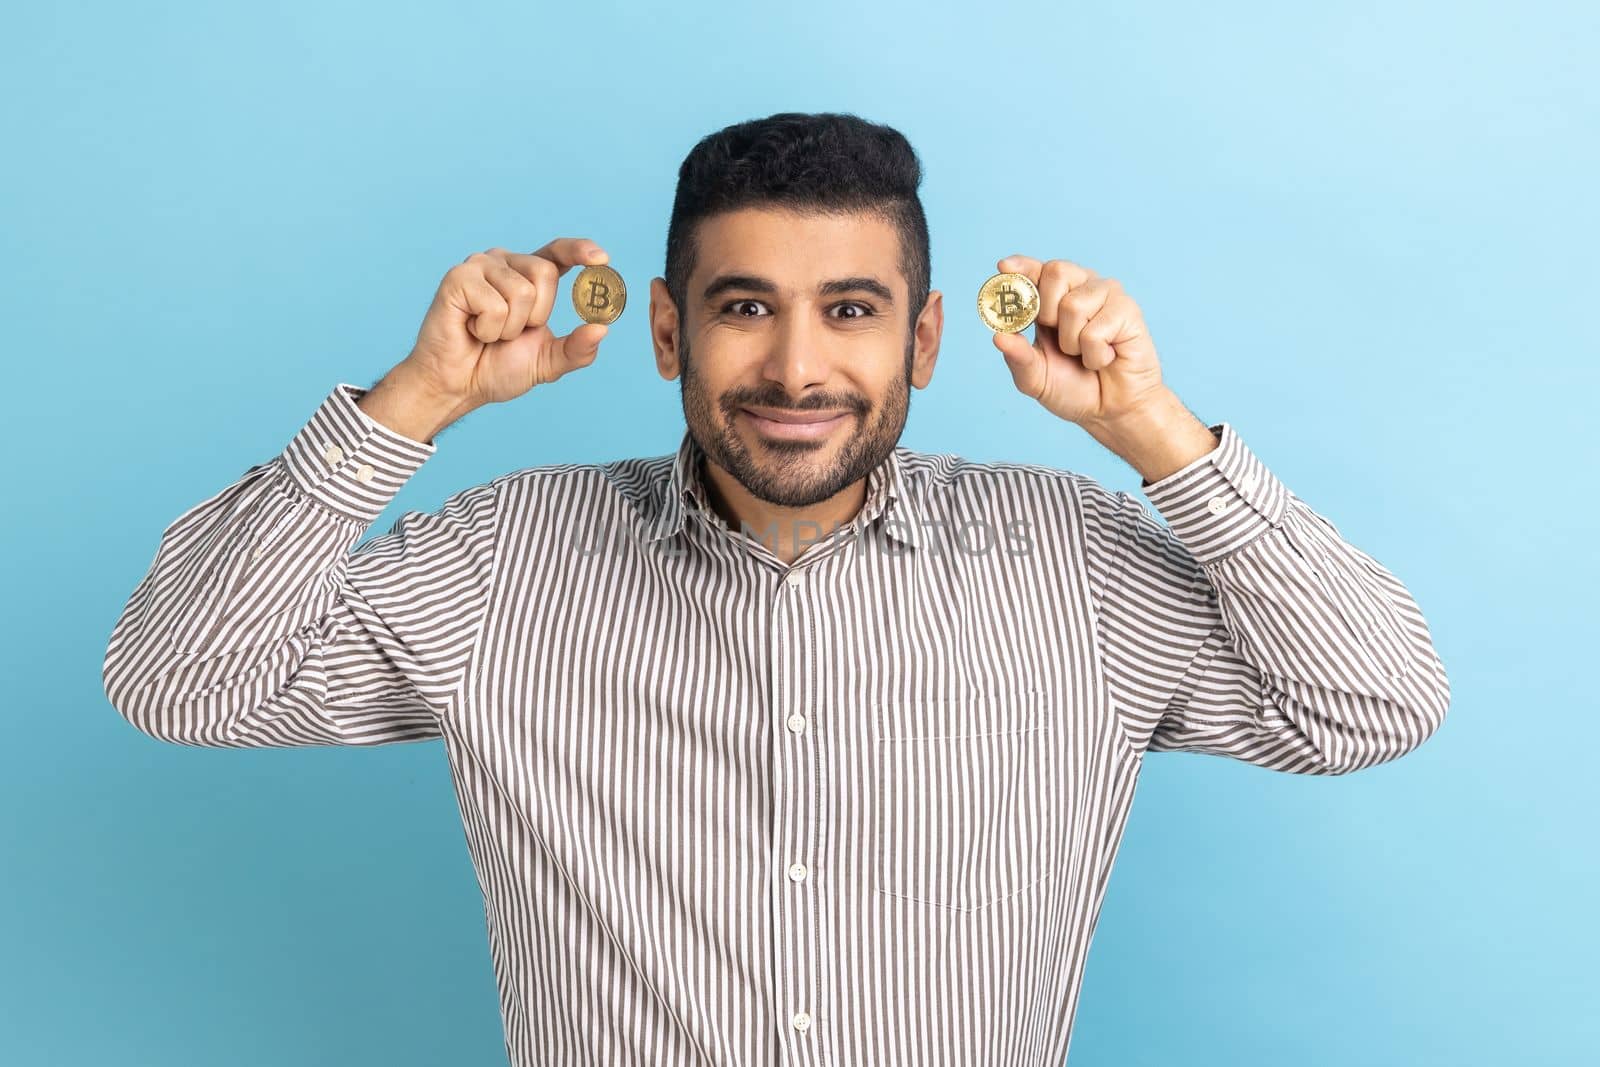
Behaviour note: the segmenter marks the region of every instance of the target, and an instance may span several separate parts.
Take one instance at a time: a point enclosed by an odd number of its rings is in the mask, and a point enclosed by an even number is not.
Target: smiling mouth
[[[849,419],[850,411],[803,411],[763,408],[759,409],[741,408],[740,413],[761,435],[782,440],[818,440],[826,437]]]

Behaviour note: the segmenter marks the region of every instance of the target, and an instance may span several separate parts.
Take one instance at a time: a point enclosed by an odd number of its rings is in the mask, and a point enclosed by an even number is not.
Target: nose
[[[763,378],[781,384],[792,398],[802,396],[809,387],[826,383],[830,368],[826,339],[822,330],[814,324],[808,314],[798,313],[786,316],[772,334],[772,343],[762,367]]]

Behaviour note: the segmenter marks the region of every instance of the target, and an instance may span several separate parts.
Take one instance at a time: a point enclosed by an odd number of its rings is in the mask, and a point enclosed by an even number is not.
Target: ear
[[[928,299],[918,317],[914,331],[914,344],[911,377],[911,384],[917,388],[925,388],[931,379],[938,354],[943,325],[942,292],[930,289]]]
[[[670,295],[664,279],[660,276],[651,279],[649,309],[651,338],[658,370],[662,377],[669,381],[676,379],[681,371],[677,338],[679,323],[678,311]]]

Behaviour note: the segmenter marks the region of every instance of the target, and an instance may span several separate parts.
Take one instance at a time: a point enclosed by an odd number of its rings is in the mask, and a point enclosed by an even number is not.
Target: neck
[[[783,563],[790,564],[812,545],[826,538],[857,515],[865,503],[867,478],[859,479],[828,499],[803,507],[786,507],[757,498],[723,469],[701,457],[701,474],[709,505],[716,514],[734,530],[742,530],[763,544]]]

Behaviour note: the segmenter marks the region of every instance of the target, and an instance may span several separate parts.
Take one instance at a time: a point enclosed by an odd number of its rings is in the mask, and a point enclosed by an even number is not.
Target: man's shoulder
[[[900,446],[896,450],[904,478],[928,499],[977,494],[987,497],[995,492],[1029,491],[1053,496],[1080,492],[1084,486],[1100,486],[1090,475],[1070,469],[1019,460],[976,459],[949,452],[923,452]]]
[[[1125,490],[1113,490],[1084,471],[1019,460],[979,460],[951,453],[922,452],[897,447],[902,474],[917,509],[926,521],[958,526],[971,522],[1020,522],[1043,538],[1088,542],[1090,549],[1117,541],[1116,525],[1125,517],[1128,504],[1147,514],[1140,501]]]
[[[503,473],[489,482],[499,493],[514,496],[559,497],[570,507],[624,500],[644,510],[660,499],[671,476],[676,452],[621,458],[609,460],[559,462],[523,467]]]

